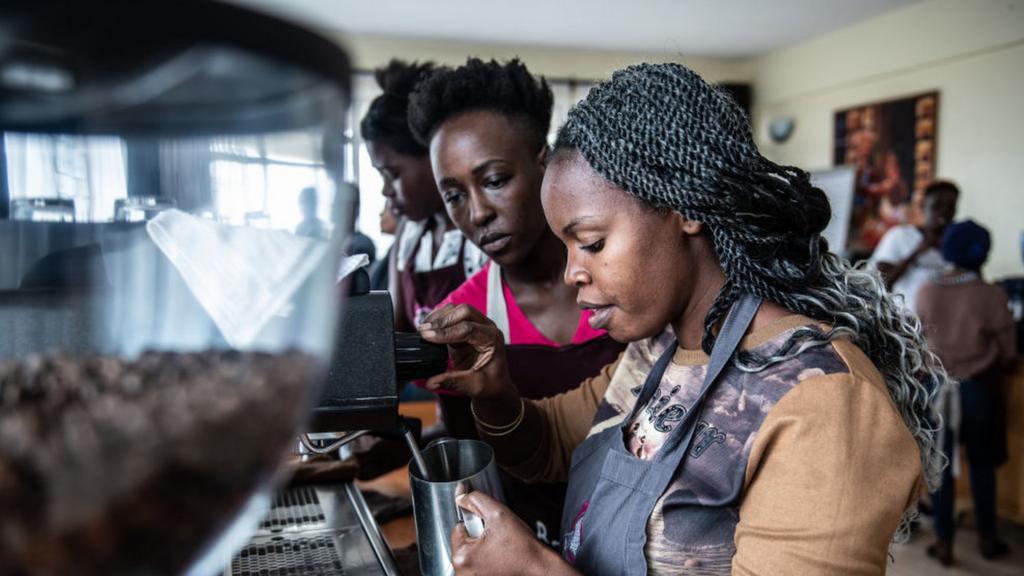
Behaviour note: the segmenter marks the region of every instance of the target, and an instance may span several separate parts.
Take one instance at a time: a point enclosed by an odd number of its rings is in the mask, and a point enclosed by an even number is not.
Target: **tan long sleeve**
[[[523,422],[513,435],[497,436],[489,435],[486,430],[477,427],[481,437],[496,449],[499,463],[512,474],[527,482],[557,482],[567,480],[573,450],[586,438],[596,413],[622,356],[619,360],[602,368],[599,374],[583,382],[579,387],[552,397],[525,403],[526,412]],[[511,463],[502,460],[503,448],[518,442],[536,442],[536,447],[525,461]]]
[[[746,487],[735,535],[736,554],[733,560],[733,574],[743,575],[884,574],[888,547],[903,513],[917,498],[921,474],[918,448],[873,367],[864,367],[865,358],[858,353],[847,357],[854,372],[809,378],[790,391],[770,411],[753,442],[746,474]],[[850,353],[850,346],[839,343],[839,351]]]

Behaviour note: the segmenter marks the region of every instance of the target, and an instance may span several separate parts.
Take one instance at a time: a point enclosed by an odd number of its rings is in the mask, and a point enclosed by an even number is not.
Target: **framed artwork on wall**
[[[846,250],[854,258],[869,256],[887,229],[899,224],[916,222],[920,216],[921,194],[925,186],[936,176],[939,92],[930,92],[922,94],[852,107],[835,112],[833,162],[837,166],[852,166],[855,171],[854,195]]]

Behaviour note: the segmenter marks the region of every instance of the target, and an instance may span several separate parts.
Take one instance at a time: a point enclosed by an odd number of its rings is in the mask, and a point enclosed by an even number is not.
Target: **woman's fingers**
[[[457,576],[481,574],[487,576],[517,576],[530,573],[569,573],[568,568],[557,554],[541,545],[528,526],[503,504],[479,491],[473,491],[456,497],[456,505],[460,507],[467,518],[475,517],[483,521],[483,530],[477,538],[471,537],[475,530],[462,524],[456,526],[450,537],[452,560]]]
[[[471,375],[473,371],[461,370],[459,371],[447,372],[433,376],[427,379],[424,385],[428,390],[434,391],[441,389],[468,395],[472,395],[472,390],[467,389],[468,387],[462,385],[466,376]]]
[[[470,320],[478,322],[487,322],[490,320],[482,312],[467,304],[459,304],[448,309],[437,317],[431,324],[441,328],[463,321]]]
[[[500,522],[508,513],[509,509],[499,502],[480,491],[473,491],[468,493],[457,496],[455,502],[457,506],[473,513],[483,519],[485,526],[490,522]]]
[[[420,331],[421,336],[428,341],[440,344],[470,344],[476,346],[485,346],[495,344],[499,341],[504,341],[500,331],[492,324],[486,324],[468,320],[464,320],[457,323],[446,326],[431,325],[427,327],[421,326]]]
[[[464,523],[460,522],[455,525],[455,526],[451,534],[450,540],[453,556],[469,541],[473,539],[469,535]]]
[[[453,305],[449,303],[444,306],[436,308],[427,315],[421,323],[420,326],[427,324],[431,324],[450,312],[454,307]]]
[[[440,389],[451,389],[448,384],[448,381],[450,377],[450,373],[446,373],[438,374],[427,379],[423,386],[428,390],[433,391]]]
[[[472,563],[471,561],[475,543],[474,539],[469,536],[464,524],[460,523],[454,527],[450,539],[452,559],[452,564],[458,574],[467,574]]]
[[[448,345],[453,371],[429,377],[425,386],[429,390],[445,389],[472,397],[476,397],[495,387],[507,384],[507,375],[503,374],[504,335],[486,316],[470,306],[462,304],[457,306],[447,305],[431,313],[419,328],[420,334],[425,340],[435,343]]]
[[[428,379],[424,385],[429,390],[434,391],[442,389],[473,397],[477,391],[476,387],[470,383],[469,377],[475,375],[476,371],[472,369],[470,370],[459,370],[436,375]]]
[[[448,328],[461,322],[470,321],[481,323],[490,323],[491,321],[482,313],[478,310],[466,304],[460,304],[456,306],[449,304],[441,308],[436,309],[429,315],[424,320],[418,328],[422,331],[436,331]]]

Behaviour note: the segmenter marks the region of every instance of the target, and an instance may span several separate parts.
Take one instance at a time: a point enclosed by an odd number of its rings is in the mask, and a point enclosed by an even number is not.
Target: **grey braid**
[[[731,98],[707,84],[696,73],[678,64],[643,64],[617,71],[609,81],[593,88],[585,99],[573,107],[553,147],[552,158],[567,150],[577,150],[597,173],[652,208],[674,210],[707,226],[727,280],[706,317],[702,346],[709,354],[714,342],[714,328],[742,293],[750,293],[832,326],[827,330],[811,328],[796,331],[778,351],[768,356],[743,352],[733,361],[744,370],[755,371],[795,356],[809,347],[825,345],[837,337],[848,337],[867,354],[884,377],[889,394],[918,445],[927,485],[936,487],[945,461],[937,441],[941,419],[933,404],[949,379],[938,358],[928,349],[916,318],[887,292],[876,271],[852,265],[829,250],[821,234],[832,214],[826,196],[811,185],[808,174],[799,168],[777,165],[762,156],[754,143],[747,117]],[[902,537],[913,510],[907,512],[898,535]]]

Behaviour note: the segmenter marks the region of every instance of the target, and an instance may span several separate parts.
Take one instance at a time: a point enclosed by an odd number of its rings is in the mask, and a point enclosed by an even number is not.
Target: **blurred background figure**
[[[295,229],[295,235],[324,239],[326,235],[323,221],[317,217],[318,197],[317,190],[313,187],[307,187],[301,190],[299,197],[299,203],[302,214],[302,219]]]
[[[374,264],[376,260],[377,250],[376,245],[370,237],[360,231],[358,216],[360,212],[361,205],[360,198],[361,196],[358,187],[353,184],[343,184],[353,188],[355,201],[353,212],[356,216],[353,232],[349,239],[346,241],[344,250],[346,254],[353,256],[363,254],[367,255],[369,260],[369,264]]]
[[[398,228],[398,217],[394,209],[391,200],[387,198],[384,208],[380,213],[379,224],[380,231],[384,234],[393,235],[395,234]]]
[[[985,282],[980,271],[988,256],[991,245],[989,230],[968,219],[946,229],[941,245],[942,256],[950,266],[949,270],[924,283],[917,295],[917,311],[926,331],[930,346],[938,354],[950,375],[959,380],[959,398],[947,398],[945,413],[944,450],[951,464],[944,472],[941,488],[933,496],[936,542],[928,548],[928,554],[946,566],[953,564],[954,510],[957,439],[965,443],[981,556],[988,559],[1008,554],[1008,546],[996,536],[996,486],[995,469],[1007,459],[1006,414],[1001,385],[1015,358],[1015,326],[1005,292],[998,286]],[[959,400],[959,410],[954,408]]]
[[[371,289],[376,290],[387,290],[389,278],[388,270],[394,248],[394,243],[389,248],[385,256],[370,265],[370,275]],[[384,207],[380,214],[379,223],[379,229],[382,234],[393,236],[397,232],[398,226],[398,217],[394,210],[389,198],[385,203]]]
[[[925,282],[944,269],[946,265],[939,248],[945,231],[955,216],[960,191],[952,181],[939,180],[931,183],[924,189],[923,212],[923,222],[920,227],[908,224],[893,227],[885,233],[871,257],[871,261],[879,270],[887,287],[896,294],[901,295],[907,308],[912,311],[916,309],[915,303],[917,292]]]

